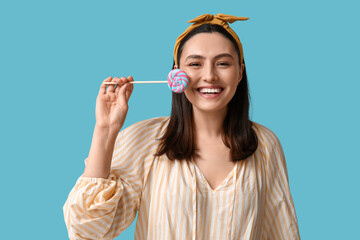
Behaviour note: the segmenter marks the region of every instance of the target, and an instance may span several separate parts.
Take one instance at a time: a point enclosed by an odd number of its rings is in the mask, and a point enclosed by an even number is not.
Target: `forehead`
[[[180,60],[185,58],[189,55],[195,54],[200,55],[206,57],[212,57],[221,54],[226,53],[230,54],[235,58],[237,58],[237,54],[234,46],[232,42],[220,33],[214,32],[212,33],[201,33],[197,34],[189,39],[184,45]]]

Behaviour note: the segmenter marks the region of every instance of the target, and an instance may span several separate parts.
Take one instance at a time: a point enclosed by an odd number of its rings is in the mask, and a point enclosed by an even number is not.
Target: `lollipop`
[[[179,69],[174,69],[170,71],[167,78],[169,87],[172,91],[176,93],[180,93],[184,91],[186,88],[189,81],[187,74],[183,71]]]
[[[167,76],[168,81],[136,81],[128,82],[133,84],[138,83],[168,83],[169,88],[173,91],[173,92],[178,93],[184,92],[186,88],[189,81],[188,75],[183,71],[179,69],[174,69],[169,72],[168,77]],[[118,83],[114,82],[105,82],[102,84],[111,85],[115,85]]]

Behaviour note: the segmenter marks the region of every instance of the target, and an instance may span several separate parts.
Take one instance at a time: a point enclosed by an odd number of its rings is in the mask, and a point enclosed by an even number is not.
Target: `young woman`
[[[133,90],[132,77],[108,78],[103,82],[116,82],[118,87],[101,85],[96,104],[96,123],[92,142],[84,173],[78,180],[69,195],[63,209],[70,239],[114,239],[133,222],[138,212],[135,239],[292,239],[300,239],[294,206],[289,187],[286,164],[282,148],[276,135],[266,127],[249,120],[249,98],[245,65],[241,43],[238,37],[228,24],[245,18],[221,14],[214,15],[204,14],[189,22],[194,22],[176,41],[174,53],[174,68],[180,68],[188,74],[190,82],[184,93],[173,93],[171,116],[146,120],[135,124],[119,132],[123,125],[128,109],[128,101]]]

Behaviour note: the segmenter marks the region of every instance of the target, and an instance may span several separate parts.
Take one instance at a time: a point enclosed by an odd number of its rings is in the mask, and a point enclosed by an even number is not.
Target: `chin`
[[[194,106],[193,104],[193,109],[196,111],[203,113],[210,113],[208,114],[218,113],[220,114],[228,112],[227,111],[227,105],[225,106]]]

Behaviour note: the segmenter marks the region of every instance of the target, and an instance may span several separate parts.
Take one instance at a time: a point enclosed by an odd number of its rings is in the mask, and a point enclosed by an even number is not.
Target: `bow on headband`
[[[178,65],[177,58],[178,49],[181,42],[184,37],[195,28],[201,25],[209,23],[210,24],[219,25],[223,27],[226,31],[230,33],[237,43],[239,48],[240,54],[240,60],[242,64],[243,62],[243,52],[242,45],[239,38],[235,32],[229,27],[228,23],[232,23],[239,20],[244,21],[250,19],[246,17],[238,17],[230,15],[219,13],[221,14],[216,14],[215,16],[210,14],[204,14],[199,16],[187,22],[190,23],[194,23],[186,29],[184,33],[183,33],[177,38],[174,49],[174,55],[175,65]]]
[[[221,14],[217,14],[214,16],[210,14],[204,14],[197,17],[187,22],[189,23],[193,23],[210,22],[214,22],[225,23],[227,22],[232,23],[239,20],[247,20],[250,18],[244,17],[238,17],[230,15],[219,13]]]

